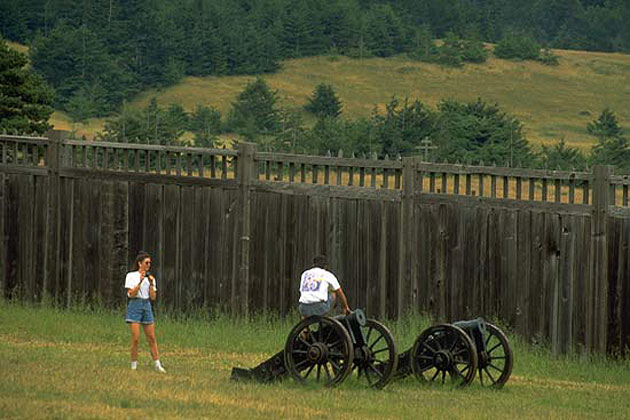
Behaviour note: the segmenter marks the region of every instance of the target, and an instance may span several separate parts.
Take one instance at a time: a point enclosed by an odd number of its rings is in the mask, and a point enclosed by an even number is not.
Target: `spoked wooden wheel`
[[[349,334],[340,322],[331,318],[314,316],[305,319],[295,326],[288,336],[285,347],[285,364],[287,369],[296,381],[303,383],[321,383],[327,386],[334,386],[342,382],[347,377],[351,370],[353,359],[353,346]]]
[[[468,385],[474,380],[477,369],[477,354],[475,346],[470,338],[461,328],[448,324],[442,324],[428,328],[419,335],[412,348],[410,357],[412,371],[417,378],[423,382],[430,383],[446,383],[448,378],[449,383],[453,383],[461,385]]]
[[[396,372],[398,358],[395,343],[392,334],[384,325],[377,321],[369,319],[361,329],[365,340],[364,345],[355,347],[355,353],[353,371],[356,371],[360,381],[367,383],[371,387],[379,389],[388,384]]]
[[[507,381],[511,375],[513,364],[513,354],[507,337],[499,328],[492,324],[486,322],[486,335],[484,336],[486,351],[479,352],[478,368],[481,385],[487,387],[501,388]]]

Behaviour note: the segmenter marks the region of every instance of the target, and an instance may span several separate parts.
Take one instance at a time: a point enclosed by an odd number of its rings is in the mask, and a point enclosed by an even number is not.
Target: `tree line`
[[[538,52],[541,47],[551,47],[606,51],[630,51],[630,2],[623,0],[554,0],[548,1],[492,0],[181,0],[176,2],[165,0],[3,0],[0,4],[0,33],[6,38],[30,45],[32,66],[55,90],[55,107],[67,111],[77,120],[118,111],[126,99],[147,88],[171,85],[185,76],[260,74],[277,70],[281,59],[318,55],[332,52],[355,57],[389,56],[406,52],[410,57],[452,65],[484,59],[481,41],[503,43],[505,48],[499,49],[505,57],[522,57],[533,54],[533,58],[553,63],[553,57]],[[446,42],[441,50],[431,41],[437,37]]]

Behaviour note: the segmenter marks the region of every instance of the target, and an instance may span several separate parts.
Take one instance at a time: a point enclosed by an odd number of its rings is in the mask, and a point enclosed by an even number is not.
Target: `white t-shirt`
[[[132,289],[136,287],[140,281],[140,271],[135,271],[133,272],[128,272],[126,276],[125,285],[125,289]],[[142,278],[142,284],[135,298],[148,299],[150,298],[149,292],[150,284],[148,277]],[[154,283],[156,292],[157,290],[157,282],[155,279]]]
[[[335,275],[324,269],[315,267],[303,272],[301,276],[300,291],[301,293],[299,301],[301,303],[309,303],[324,302],[328,300],[328,286],[332,287],[333,290],[338,290],[340,285]]]

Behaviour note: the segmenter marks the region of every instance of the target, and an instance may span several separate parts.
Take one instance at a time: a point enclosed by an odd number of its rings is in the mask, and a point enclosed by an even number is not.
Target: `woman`
[[[134,268],[138,270],[127,273],[125,282],[125,286],[129,300],[128,303],[126,322],[129,323],[132,337],[131,344],[131,369],[136,371],[138,362],[138,345],[140,333],[140,325],[142,324],[147,341],[150,347],[150,351],[154,362],[155,370],[162,373],[166,372],[160,363],[154,325],[154,319],[150,300],[154,301],[156,297],[156,281],[153,275],[148,274],[151,266],[151,258],[149,254],[141,250],[135,260]]]

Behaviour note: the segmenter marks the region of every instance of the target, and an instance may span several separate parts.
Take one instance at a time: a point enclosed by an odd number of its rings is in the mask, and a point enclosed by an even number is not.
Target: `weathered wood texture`
[[[338,275],[353,307],[363,307],[373,316],[395,318],[408,311],[430,313],[439,322],[479,316],[502,319],[528,339],[548,341],[556,354],[573,350],[625,352],[630,344],[630,213],[623,205],[623,189],[627,180],[600,168],[588,176],[567,174],[567,186],[576,179],[586,185],[586,199],[576,199],[574,187],[563,201],[559,192],[549,193],[546,186],[564,178],[554,172],[511,172],[504,168],[491,168],[478,177],[479,169],[450,165],[430,166],[414,158],[374,164],[370,161],[339,158],[317,158],[310,163],[310,182],[299,180],[308,156],[262,154],[262,167],[254,148],[246,145],[241,151],[194,150],[203,175],[178,158],[188,155],[188,150],[131,149],[103,144],[89,147],[64,140],[61,132],[50,142],[27,138],[42,148],[15,148],[0,141],[7,158],[0,163],[0,290],[5,297],[34,301],[49,299],[71,306],[79,299],[115,307],[124,303],[123,280],[136,253],[142,249],[152,253],[160,297],[157,308],[185,312],[214,308],[242,314],[270,311],[286,313],[296,307],[298,278],[316,253],[328,254],[332,270]],[[171,169],[179,167],[180,176],[166,170],[167,161],[158,159],[173,153],[177,158],[168,163]],[[516,193],[505,179],[515,179]],[[129,170],[125,169],[124,153],[129,155]],[[614,185],[622,194],[615,203]],[[70,158],[60,148],[75,150]],[[352,173],[366,176],[352,181]]]

